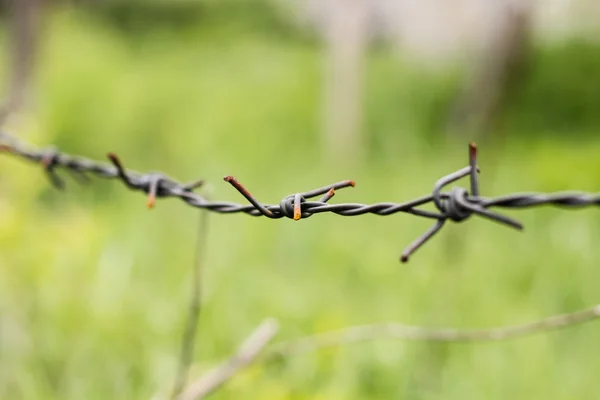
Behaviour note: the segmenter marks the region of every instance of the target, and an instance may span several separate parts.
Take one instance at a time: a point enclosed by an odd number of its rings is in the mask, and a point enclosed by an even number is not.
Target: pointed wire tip
[[[249,201],[256,209],[260,211],[261,214],[270,218],[276,218],[272,211],[268,209],[264,206],[256,199],[252,195],[235,177],[231,176],[225,176],[224,180],[229,183]]]
[[[200,187],[204,185],[205,183],[205,181],[203,180],[199,180],[188,184],[184,186],[184,188],[191,191]]]
[[[335,189],[333,188],[331,188],[324,196],[319,199],[319,201],[324,203],[328,201],[335,196]]]
[[[152,195],[148,197],[147,202],[147,208],[149,209],[153,209],[155,205],[156,201],[156,200],[155,196],[152,196]]]
[[[122,168],[120,160],[118,156],[114,153],[110,152],[111,153],[107,153],[107,157],[119,171]]]
[[[476,166],[477,160],[477,147],[475,143],[473,142],[472,141],[469,145],[469,157],[470,163],[472,166]],[[478,172],[479,172],[479,168],[477,167]]]
[[[293,220],[297,221],[301,219],[302,215],[301,202],[302,204],[302,197],[300,194],[296,194],[294,200],[294,205]]]

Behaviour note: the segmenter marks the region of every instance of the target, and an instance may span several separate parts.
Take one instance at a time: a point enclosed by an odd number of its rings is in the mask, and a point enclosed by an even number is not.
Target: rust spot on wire
[[[323,197],[319,199],[319,202],[327,203],[335,194],[335,189],[333,188],[331,188]],[[354,186],[353,184],[352,186]]]
[[[301,209],[302,199],[302,195],[298,193],[294,197],[294,212],[293,219],[297,221],[301,219]]]
[[[274,217],[273,213],[262,205],[235,177],[231,176],[227,176],[223,179],[229,183],[245,197],[251,204],[265,216],[272,218]]]

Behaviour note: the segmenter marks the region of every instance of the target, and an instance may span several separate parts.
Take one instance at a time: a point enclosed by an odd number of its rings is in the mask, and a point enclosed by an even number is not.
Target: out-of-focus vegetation
[[[50,8],[36,71],[34,107],[7,126],[17,135],[41,146],[55,144],[64,151],[102,159],[109,150],[118,153],[127,166],[138,170],[161,170],[182,180],[206,178],[213,198],[243,201],[221,178],[234,173],[261,201],[276,202],[287,194],[344,179],[355,179],[358,187],[338,192],[335,202],[403,201],[429,192],[435,179],[465,165],[467,137],[457,137],[454,143],[437,140],[459,83],[456,72],[430,72],[379,47],[368,54],[365,129],[370,138],[367,161],[350,172],[329,166],[319,149],[322,51],[315,37],[289,29],[272,8],[241,6],[236,13],[211,1],[180,12],[152,12],[154,6],[123,5],[84,11],[60,7]],[[410,216],[344,218],[326,214],[298,222],[211,214],[204,278],[204,299],[197,342],[195,376],[227,356],[255,325],[269,315],[281,320],[283,339],[351,325],[391,320],[431,326],[482,327],[523,322],[597,303],[600,226],[596,210],[533,209],[514,213],[527,227],[521,234],[479,219],[447,228],[406,265],[398,264],[397,255],[430,223]],[[98,181],[82,187],[71,181],[66,192],[53,190],[37,167],[2,156],[0,168],[0,399],[143,399],[171,385],[184,324],[199,212],[174,200],[161,201],[152,212],[144,208],[144,199],[116,182]],[[218,399],[466,399],[595,398],[600,362],[594,351],[600,326],[592,325],[510,342],[476,345],[386,341],[353,345],[292,358],[281,363],[251,367],[214,396]],[[536,48],[521,83],[514,89],[502,120],[481,146],[482,192],[490,196],[516,191],[599,190],[600,62],[598,45],[566,42]]]

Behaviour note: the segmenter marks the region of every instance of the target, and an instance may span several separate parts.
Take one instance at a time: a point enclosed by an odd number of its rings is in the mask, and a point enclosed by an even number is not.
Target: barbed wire
[[[113,152],[106,155],[113,165],[61,152],[54,148],[40,149],[27,145],[4,132],[0,132],[0,152],[4,152],[32,162],[41,164],[51,183],[58,189],[63,189],[66,185],[56,171],[61,168],[69,172],[79,181],[89,181],[89,174],[99,177],[120,180],[130,190],[145,192],[148,207],[154,207],[157,198],[178,198],[190,206],[222,214],[242,213],[253,216],[262,216],[272,219],[288,218],[295,220],[305,219],[319,213],[332,213],[343,216],[355,216],[367,214],[386,216],[401,212],[435,220],[435,224],[415,240],[401,253],[400,261],[404,262],[431,238],[440,231],[447,221],[463,222],[474,214],[521,231],[524,225],[513,218],[488,210],[492,208],[519,209],[545,205],[550,205],[573,209],[600,205],[600,195],[577,191],[550,193],[517,193],[491,198],[479,196],[479,169],[477,163],[477,147],[473,142],[469,146],[469,165],[439,179],[434,185],[432,194],[402,203],[382,202],[373,204],[347,203],[328,204],[337,189],[356,186],[354,181],[346,180],[308,191],[287,195],[277,204],[262,204],[234,176],[227,176],[223,179],[232,185],[251,204],[241,204],[224,201],[210,201],[193,191],[203,185],[203,179],[185,184],[159,172],[142,173],[125,168],[120,160]],[[454,187],[449,191],[442,191],[449,185],[468,176],[470,180],[470,191],[462,187]],[[438,211],[431,211],[418,208],[432,203]]]

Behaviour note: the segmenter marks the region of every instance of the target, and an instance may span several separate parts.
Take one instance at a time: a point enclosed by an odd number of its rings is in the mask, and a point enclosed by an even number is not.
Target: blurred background
[[[600,192],[600,2],[593,0],[495,1],[323,0],[22,0],[1,2],[2,87],[12,109],[3,127],[22,140],[100,160],[115,151],[129,169],[160,170],[185,182],[203,177],[210,184],[202,191],[216,199],[246,202],[221,178],[232,173],[264,203],[277,203],[286,195],[353,178],[357,188],[340,190],[332,202],[399,202],[430,193],[435,180],[468,164],[467,145],[473,139],[479,144],[482,195],[493,196],[516,192],[578,190]],[[203,302],[191,376],[198,376],[230,354],[240,341],[266,316],[281,321],[280,340],[353,325],[389,321],[437,327],[486,327],[520,323],[592,305],[598,301],[600,223],[596,210],[564,211],[548,207],[509,212],[527,227],[522,234],[475,217],[466,224],[448,226],[405,265],[398,262],[399,253],[431,223],[402,213],[387,217],[322,215],[297,222],[233,215],[211,215],[203,277]],[[83,186],[69,179],[66,191],[56,191],[39,168],[8,157],[0,157],[0,399],[149,399],[157,392],[167,392],[174,378],[187,311],[200,212],[175,200],[161,201],[149,212],[141,194],[129,192],[118,182],[97,179]],[[595,353],[600,327],[594,324],[513,341],[483,344],[436,344],[384,340],[329,349],[247,369],[215,395],[214,399],[596,399],[600,359]]]

